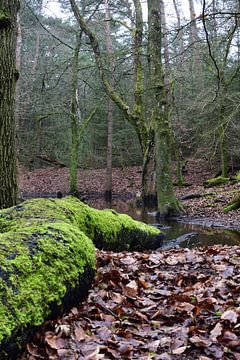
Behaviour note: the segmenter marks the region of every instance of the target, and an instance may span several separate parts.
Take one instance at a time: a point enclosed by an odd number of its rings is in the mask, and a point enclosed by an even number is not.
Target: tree
[[[113,101],[108,97],[108,128],[107,151],[107,163],[106,184],[105,197],[107,201],[111,203],[112,199],[112,153],[113,131]],[[104,0],[105,12],[105,34],[106,40],[107,54],[110,70],[110,83],[113,88],[114,86],[114,68],[113,49],[111,37],[110,26],[110,15],[109,4],[108,0]]]
[[[180,211],[181,207],[174,193],[171,172],[171,133],[169,121],[170,112],[168,104],[166,84],[164,82],[162,59],[162,48],[163,44],[162,40],[161,3],[157,0],[148,0],[149,22],[149,46],[151,71],[152,85],[154,93],[153,122],[155,126],[156,161],[156,183],[158,202],[158,209],[161,217],[166,217],[170,215],[174,215]]]
[[[234,117],[239,110],[239,101],[237,107],[232,105],[233,101],[229,93],[229,90],[233,82],[239,75],[240,67],[239,63],[235,66],[228,67],[235,56],[234,46],[233,42],[239,30],[239,21],[237,17],[240,7],[239,1],[230,2],[230,9],[226,12],[227,16],[225,20],[221,9],[218,15],[222,15],[224,20],[222,23],[221,30],[216,28],[216,24],[217,24],[214,12],[209,18],[213,20],[214,28],[213,32],[214,38],[214,42],[219,44],[218,45],[217,53],[215,50],[211,40],[207,24],[206,1],[204,0],[203,3],[203,14],[202,18],[210,60],[213,65],[213,71],[217,84],[217,88],[212,103],[216,104],[217,110],[217,130],[216,130],[218,142],[221,161],[221,171],[223,177],[227,177],[229,165],[228,146],[227,140],[228,136],[228,130]],[[217,11],[215,2],[212,3],[213,11]]]
[[[19,0],[1,0],[0,3],[0,175],[0,208],[9,207],[16,204],[17,198],[16,164],[15,143],[15,127],[14,108],[15,88],[18,77],[18,73],[16,70],[16,52],[17,30],[17,13],[19,9]]]
[[[132,30],[134,45],[134,74],[135,78],[134,91],[134,103],[131,110],[130,106],[126,102],[123,96],[118,91],[113,88],[106,75],[105,68],[99,42],[95,34],[84,19],[75,0],[69,0],[75,17],[81,29],[89,39],[92,48],[95,56],[95,60],[99,73],[100,79],[107,94],[115,104],[121,110],[123,115],[133,127],[138,137],[143,157],[143,191],[144,197],[155,195],[155,187],[154,190],[154,194],[146,193],[145,189],[154,188],[145,185],[149,179],[151,180],[152,171],[148,171],[148,167],[151,163],[152,145],[152,130],[145,118],[143,110],[143,90],[144,90],[142,66],[141,53],[142,48],[143,24],[141,4],[139,0],[134,0],[136,16],[136,27]]]

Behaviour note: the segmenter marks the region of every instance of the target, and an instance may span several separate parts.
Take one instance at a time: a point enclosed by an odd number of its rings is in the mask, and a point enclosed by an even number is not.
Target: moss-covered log
[[[33,199],[11,208],[0,211],[0,352],[0,359],[15,359],[34,330],[38,326],[47,318],[54,316],[60,311],[66,310],[85,296],[93,278],[95,266],[95,247],[92,241],[101,248],[114,249],[142,249],[146,247],[154,248],[161,244],[161,234],[159,230],[135,221],[126,215],[120,215],[111,210],[95,210],[73,197],[62,199]]]
[[[220,176],[218,177],[209,179],[204,182],[204,187],[207,188],[208,188],[221,185],[226,184],[229,182],[229,178],[225,178],[225,177]]]
[[[240,208],[240,197],[239,195],[235,197],[234,197],[232,201],[224,208],[224,212],[226,213],[230,211],[235,210]]]

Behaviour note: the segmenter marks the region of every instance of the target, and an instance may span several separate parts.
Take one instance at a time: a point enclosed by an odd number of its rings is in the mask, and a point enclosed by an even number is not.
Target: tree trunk
[[[156,184],[156,165],[155,152],[155,148],[154,129],[150,128],[149,131],[149,136],[147,149],[146,149],[143,162],[142,181],[142,198],[144,205],[149,206],[153,206],[157,205]]]
[[[152,0],[149,4],[150,12],[149,16],[150,20],[149,40],[150,58],[152,73],[152,86],[154,89],[155,98],[154,109],[155,137],[156,151],[156,183],[158,202],[158,209],[161,217],[166,217],[170,215],[178,213],[180,209],[179,203],[174,193],[173,188],[171,172],[171,131],[169,125],[169,114],[167,106],[167,97],[163,74],[162,60],[161,56],[162,44],[161,11],[159,0]]]
[[[193,58],[191,72],[192,72],[193,84],[193,88],[196,88],[197,91],[202,90],[203,86],[203,70],[202,61],[200,53],[200,50],[198,42],[199,40],[198,29],[196,23],[196,15],[194,6],[194,2],[193,0],[189,0],[189,7],[191,24],[190,25],[190,37],[191,45],[193,49]],[[197,77],[197,82],[196,80]]]
[[[62,311],[68,310],[79,302],[90,287],[96,266],[94,243],[97,247],[116,251],[131,250],[156,249],[162,245],[163,235],[159,229],[134,220],[127,215],[110,210],[97,210],[92,208],[73,197],[61,199],[32,199],[10,209],[2,210],[0,214],[0,226],[1,230],[0,245],[0,279],[1,283],[0,302],[1,325],[0,330],[0,360],[15,360],[32,334],[36,327],[42,324],[44,320],[50,317],[55,317]]]
[[[178,82],[179,84],[179,94],[177,104],[175,103],[176,108],[177,106],[177,124],[176,124],[178,128],[181,128],[182,123],[183,119],[183,106],[184,102],[183,97],[183,92],[184,88],[183,77],[184,67],[183,69],[184,63],[184,47],[183,34],[182,30],[179,30],[178,38],[179,48],[179,63],[177,63],[177,66],[179,74],[180,74]],[[183,171],[182,172],[183,166],[183,162],[182,153],[180,147],[177,143],[174,143],[174,151],[177,164],[177,182],[178,186],[183,186],[184,182]],[[173,3],[177,19],[177,23],[178,29],[181,29],[181,20],[180,13],[176,0],[173,0]]]
[[[107,201],[111,203],[112,199],[112,152],[113,130],[113,101],[108,97],[108,127],[107,150],[107,165],[106,180],[106,184],[105,197]],[[104,0],[105,8],[105,31],[107,51],[109,67],[110,67],[110,78],[109,82],[114,89],[114,66],[113,51],[111,38],[110,27],[110,16],[109,5],[108,0]]]
[[[228,175],[228,160],[227,141],[227,133],[226,135],[227,130],[227,126],[225,118],[225,103],[226,93],[224,83],[222,86],[220,85],[220,98],[219,119],[219,140],[221,161],[222,177],[227,177]]]
[[[17,30],[17,14],[19,7],[19,0],[2,0],[0,4],[0,175],[0,208],[9,207],[16,204],[17,198],[16,164],[15,137],[15,129],[14,106],[16,81],[18,77],[18,74],[16,70],[16,52]]]
[[[146,120],[144,116],[142,103],[143,89],[142,61],[141,60],[143,23],[142,18],[142,13],[141,4],[139,0],[134,1],[136,16],[136,27],[134,32],[133,30],[134,38],[134,54],[135,76],[136,81],[135,84],[135,91],[134,95],[135,101],[132,112],[129,106],[118,92],[113,88],[106,75],[101,52],[98,40],[96,36],[84,20],[83,16],[82,16],[75,0],[69,0],[75,17],[82,31],[88,36],[95,56],[95,60],[104,89],[107,94],[115,104],[122,112],[127,121],[131,124],[136,132],[141,148],[144,160],[144,169],[148,168],[148,171],[143,171],[143,174],[151,174],[152,164],[148,164],[148,159],[152,158],[147,155],[150,154],[150,149],[148,149],[149,144],[151,141],[151,134],[152,130]],[[142,180],[144,184],[155,177],[151,175],[147,178]],[[153,187],[152,183],[144,189],[149,189]],[[143,196],[147,195],[145,192]]]
[[[21,21],[19,13],[17,16],[17,36],[16,55],[16,69],[20,76],[21,66],[21,54],[22,38]],[[19,78],[16,85],[15,113],[16,131],[17,133],[20,128],[20,78]],[[17,148],[19,148],[19,137],[18,140]]]
[[[72,60],[72,83],[71,106],[71,135],[72,139],[71,144],[71,153],[70,176],[70,192],[73,194],[77,192],[77,169],[78,159],[79,137],[79,131],[80,121],[78,109],[79,108],[78,99],[78,73],[79,55],[81,39],[81,33],[76,35],[76,42],[73,59]]]

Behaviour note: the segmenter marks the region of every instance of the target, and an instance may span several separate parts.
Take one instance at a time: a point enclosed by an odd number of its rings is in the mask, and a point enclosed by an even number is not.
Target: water
[[[215,228],[204,226],[197,224],[186,223],[171,220],[167,221],[161,221],[157,224],[156,217],[156,209],[140,208],[136,208],[132,202],[118,201],[114,201],[112,207],[117,211],[121,213],[125,213],[137,220],[156,225],[160,227],[166,236],[164,242],[165,244],[174,245],[174,243],[168,243],[186,234],[190,234],[193,236],[186,236],[185,240],[178,244],[181,247],[186,247],[190,248],[202,246],[209,246],[218,244],[225,245],[240,245],[240,231],[229,230],[221,228]],[[91,202],[91,205],[101,209],[111,207],[107,203],[99,199]]]

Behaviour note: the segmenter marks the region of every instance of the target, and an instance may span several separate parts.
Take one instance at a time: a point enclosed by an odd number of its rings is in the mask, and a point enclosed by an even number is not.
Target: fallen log
[[[220,176],[216,178],[213,178],[206,180],[203,184],[205,188],[208,188],[217,186],[221,185],[226,184],[229,182],[229,178],[225,178],[225,177]]]
[[[131,249],[156,248],[160,246],[162,234],[158,229],[133,220],[128,215],[121,215],[111,210],[95,210],[73,197],[61,199],[33,199],[11,208],[0,211],[0,359],[16,359],[38,326],[42,324],[45,319],[53,317],[77,304],[81,298],[85,296],[91,285],[95,268],[95,248],[94,243],[101,248],[112,249]]]
[[[216,194],[212,192],[207,192],[209,193],[195,193],[194,195],[194,193],[186,195],[180,198],[181,201],[192,200],[192,199],[196,199],[204,197],[212,196],[216,195]]]
[[[234,197],[232,201],[224,208],[224,212],[226,213],[230,211],[236,210],[240,208],[240,197],[239,195],[235,197]]]
[[[36,157],[41,160],[45,162],[49,163],[62,168],[65,167],[66,167],[68,166],[64,163],[56,159],[54,159],[44,155],[37,155]]]

